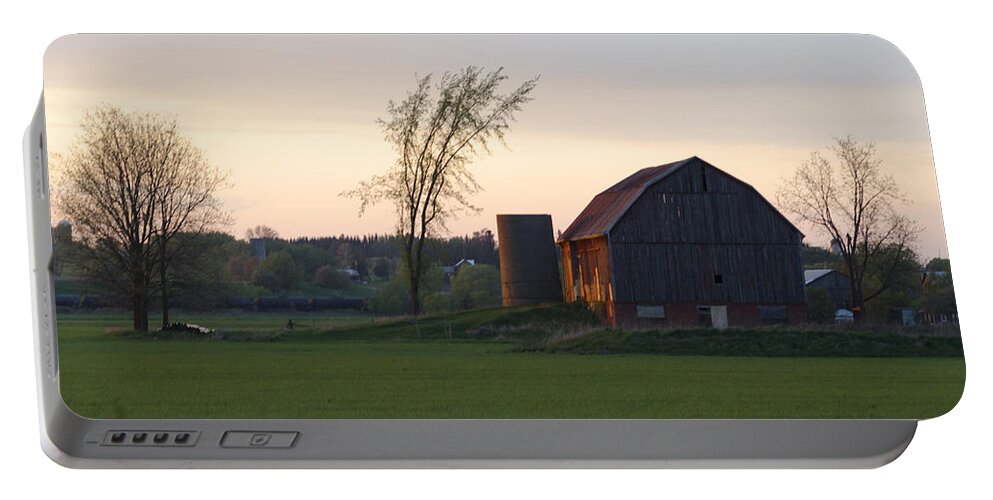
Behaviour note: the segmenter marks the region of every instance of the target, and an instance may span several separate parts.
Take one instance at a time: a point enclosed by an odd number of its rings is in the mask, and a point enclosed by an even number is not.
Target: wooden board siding
[[[799,250],[785,245],[777,245],[631,244],[613,243],[613,281],[616,286],[615,297],[618,302],[672,302],[695,301],[701,304],[721,304],[737,302],[781,304],[806,302],[802,271],[799,266]],[[715,283],[714,274],[721,274],[722,284]],[[788,264],[795,261],[796,266]]]
[[[752,188],[713,168],[695,164],[674,172],[645,191],[610,231],[611,243],[637,242],[650,243],[769,243],[800,244],[801,234]]]
[[[572,243],[568,241],[558,243],[561,259],[561,271],[562,275],[563,301],[567,303],[576,301],[575,285],[574,276],[578,274],[578,263],[572,257]]]
[[[696,302],[702,304],[754,303],[761,304],[800,304],[806,302],[800,252],[801,234],[777,211],[750,186],[701,161],[682,168],[649,187],[610,230],[615,301],[640,303]],[[721,274],[722,284],[716,284],[714,274]]]
[[[563,296],[566,302],[571,302],[580,299],[590,304],[603,303],[605,308],[604,312],[609,320],[613,320],[613,286],[611,280],[611,272],[609,248],[606,237],[598,237],[559,243],[562,255],[563,285]]]

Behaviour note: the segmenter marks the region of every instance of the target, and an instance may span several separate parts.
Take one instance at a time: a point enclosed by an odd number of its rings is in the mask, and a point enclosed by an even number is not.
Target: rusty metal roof
[[[558,241],[565,241],[574,240],[605,235],[649,186],[697,158],[696,156],[679,161],[654,167],[644,168],[627,177],[596,196],[561,235]]]

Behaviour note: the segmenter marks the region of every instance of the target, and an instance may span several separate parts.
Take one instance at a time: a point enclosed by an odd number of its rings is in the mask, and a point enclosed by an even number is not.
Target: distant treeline
[[[378,234],[360,236],[346,235],[318,237],[302,237],[285,240],[277,239],[272,244],[273,250],[280,250],[284,244],[305,244],[326,250],[334,255],[351,255],[357,260],[376,258],[398,259],[401,254],[401,242],[398,235]],[[492,232],[486,228],[468,235],[446,238],[428,238],[425,255],[431,261],[447,265],[461,259],[472,259],[478,264],[486,264],[499,267],[499,260],[496,242]]]
[[[253,298],[239,297],[224,297],[218,306],[227,309],[238,309],[246,311],[298,311],[363,310],[367,308],[367,299],[359,297],[290,297],[270,296]],[[56,299],[56,306],[61,309],[95,309],[114,306],[104,301],[98,296],[90,296],[71,294],[57,294]]]
[[[391,296],[402,297],[402,290],[392,290],[403,283],[400,241],[396,235],[334,236],[284,239],[277,236],[265,237],[265,254],[263,259],[247,238],[239,239],[227,233],[209,232],[200,234],[180,233],[170,243],[174,257],[166,279],[172,305],[187,309],[235,308],[264,310],[274,308],[311,309],[363,309],[372,298],[376,309],[386,312],[402,312],[404,303]],[[127,307],[127,276],[105,272],[104,260],[115,256],[95,252],[73,236],[71,224],[62,223],[53,228],[53,269],[56,280],[56,291],[64,307],[86,308],[101,307]],[[499,283],[492,278],[499,264],[496,242],[491,231],[484,229],[470,235],[430,239],[425,246],[425,261],[437,276],[425,289],[425,293],[449,292],[453,276],[442,272],[462,259],[473,260],[485,277],[486,293],[484,299],[471,300],[460,297],[458,303],[477,302],[492,303],[499,300]],[[157,280],[148,284],[150,297],[159,297],[161,283]],[[479,292],[466,280],[464,295]],[[385,303],[395,303],[392,307],[384,308]]]

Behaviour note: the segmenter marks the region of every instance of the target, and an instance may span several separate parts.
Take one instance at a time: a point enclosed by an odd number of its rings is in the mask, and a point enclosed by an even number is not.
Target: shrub
[[[340,271],[329,265],[318,267],[314,275],[314,281],[318,286],[339,290],[348,288],[350,281],[349,276],[345,273]]]
[[[297,286],[302,278],[302,272],[290,254],[284,251],[280,251],[272,254],[259,264],[254,276],[253,280],[256,284],[273,291],[280,291],[292,289]]]
[[[452,310],[452,303],[449,294],[442,292],[432,292],[430,293],[422,294],[422,308],[423,312],[432,314],[448,312]]]
[[[829,292],[825,289],[817,287],[811,287],[807,289],[808,305],[808,321],[818,323],[829,323],[833,322],[836,310],[834,301]]]
[[[393,272],[394,267],[389,259],[382,258],[376,261],[373,267],[372,271],[375,276],[379,278],[384,280],[389,279]]]
[[[379,288],[376,296],[369,302],[369,307],[371,311],[379,314],[408,314],[410,310],[409,289],[405,278],[398,273],[385,284]]]
[[[369,303],[369,310],[379,314],[406,314],[410,312],[411,308],[409,293],[408,275],[404,265],[400,265],[389,281],[378,289],[377,295]],[[420,282],[419,290],[422,303],[422,310],[429,311],[428,301],[431,300],[431,307],[439,307],[437,294],[441,289],[443,280],[441,266],[432,265],[425,270]]]
[[[320,267],[333,264],[334,260],[330,252],[310,244],[302,243],[294,243],[286,246],[284,251],[288,252],[296,263],[300,266],[304,276],[313,276]]]
[[[501,296],[499,271],[493,266],[481,264],[474,266],[466,266],[461,268],[452,280],[451,297],[454,307],[458,309],[471,309],[496,306],[500,304]]]

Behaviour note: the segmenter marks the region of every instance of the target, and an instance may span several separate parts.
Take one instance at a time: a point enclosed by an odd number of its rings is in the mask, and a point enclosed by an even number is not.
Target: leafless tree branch
[[[837,160],[834,164],[816,151],[803,162],[792,176],[783,180],[777,193],[777,204],[799,222],[821,231],[837,244],[850,278],[852,301],[858,318],[864,312],[865,302],[885,292],[891,284],[894,275],[900,270],[895,267],[904,253],[911,254],[913,245],[920,230],[916,223],[898,212],[898,206],[910,203],[893,177],[883,172],[874,143],[862,142],[850,135],[835,139],[829,149]],[[893,265],[885,272],[880,286],[872,291],[864,289],[867,271],[885,251],[894,251]]]
[[[497,141],[506,146],[505,140],[516,115],[531,98],[539,77],[526,81],[508,94],[499,94],[499,88],[506,78],[501,67],[491,72],[471,65],[456,73],[445,73],[433,84],[432,75],[417,78],[415,88],[400,102],[389,101],[387,105],[388,118],[378,120],[386,140],[397,154],[396,163],[384,174],[376,175],[353,190],[342,192],[342,196],[359,198],[361,215],[368,207],[384,201],[392,202],[396,211],[397,231],[402,237],[404,258],[409,270],[410,292],[413,314],[420,314],[419,283],[423,270],[423,246],[430,235],[446,229],[447,222],[462,214],[479,212],[470,199],[482,189],[468,166],[482,154],[490,154],[490,141]]]

